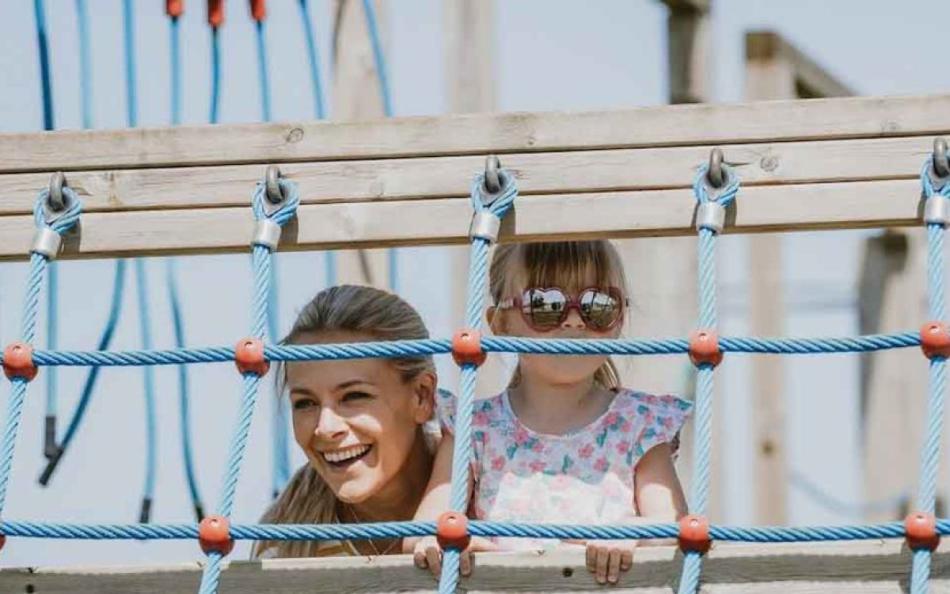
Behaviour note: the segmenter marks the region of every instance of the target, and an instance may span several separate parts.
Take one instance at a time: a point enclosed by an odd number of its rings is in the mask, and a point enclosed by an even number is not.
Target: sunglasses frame
[[[603,333],[611,331],[624,321],[626,309],[629,305],[629,298],[625,297],[622,290],[615,286],[600,287],[596,286],[588,287],[574,294],[570,293],[559,287],[552,286],[550,287],[528,287],[522,291],[521,296],[508,298],[500,301],[495,307],[500,310],[517,309],[527,325],[537,332],[551,332],[558,328],[567,318],[571,309],[576,309],[586,328],[592,332]],[[524,309],[524,297],[531,291],[547,292],[552,290],[558,290],[567,300],[557,323],[550,327],[540,327],[532,320],[530,312]],[[581,296],[588,292],[605,293],[614,298],[621,303],[621,311],[619,316],[605,328],[599,329],[593,327],[581,308]]]

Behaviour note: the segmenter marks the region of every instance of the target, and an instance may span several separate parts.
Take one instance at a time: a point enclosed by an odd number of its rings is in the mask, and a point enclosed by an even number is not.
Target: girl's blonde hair
[[[281,344],[294,344],[307,334],[335,332],[349,332],[368,336],[373,340],[398,340],[425,339],[430,336],[421,318],[412,306],[396,295],[367,286],[342,285],[321,291],[300,312],[290,333],[282,340]],[[337,497],[309,463],[296,471],[287,486],[261,518],[261,523],[337,523]],[[254,555],[258,556],[266,550],[275,549],[276,557],[307,557],[317,555],[318,543],[310,541],[262,541],[254,548]],[[425,372],[435,374],[435,367],[431,355],[387,359],[400,373],[402,380],[407,383]],[[286,367],[281,365],[276,368],[277,396],[283,399],[286,386]]]
[[[490,269],[490,294],[495,305],[506,298],[518,296],[525,287],[548,287],[557,286],[566,290],[587,288],[585,284],[592,278],[598,287],[615,286],[626,294],[626,280],[620,256],[615,247],[607,240],[581,241],[504,244],[496,247]],[[594,381],[606,389],[620,388],[619,374],[613,360],[609,357],[595,373]],[[515,386],[520,380],[520,366],[513,375],[509,387]]]

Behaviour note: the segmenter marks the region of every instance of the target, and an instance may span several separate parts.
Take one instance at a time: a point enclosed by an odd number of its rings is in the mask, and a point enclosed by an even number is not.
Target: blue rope
[[[325,117],[323,93],[320,72],[320,61],[317,47],[316,38],[313,27],[308,0],[299,0],[299,7],[304,28],[310,71],[311,83],[313,91],[314,113],[316,119],[324,119]]]
[[[140,515],[140,522],[149,522],[151,502],[154,498],[157,456],[157,436],[154,383],[154,368],[150,366],[143,366],[143,374],[145,400],[146,434],[146,454],[145,477]],[[146,270],[143,259],[135,259],[135,267],[141,341],[144,350],[152,350],[152,340],[150,326]]]
[[[43,130],[54,130],[54,123],[53,102],[48,39],[44,0],[34,0],[34,9],[41,75],[40,79],[43,108]]]
[[[209,121],[213,124],[218,123],[219,117],[220,90],[221,80],[220,50],[219,35],[218,27],[213,26],[211,32],[211,69],[212,73]]]
[[[652,355],[684,354],[688,352],[688,339],[537,339],[485,336],[482,340],[483,350],[488,353]],[[115,366],[170,365],[233,362],[234,348],[222,346],[163,350],[109,351],[105,350],[87,351],[34,351],[34,359],[39,366]],[[447,354],[451,352],[451,339],[423,339],[419,340],[378,341],[313,345],[265,345],[265,356],[270,361],[303,361],[378,358]],[[856,338],[788,339],[720,338],[722,352],[737,353],[807,354],[834,353],[859,353],[920,346],[919,333],[907,332],[887,335],[870,335]]]
[[[465,514],[468,508],[470,460],[472,456],[472,420],[474,405],[477,370],[475,365],[466,363],[460,366],[460,388],[454,430],[454,443],[451,482],[450,509]],[[468,328],[480,329],[487,290],[490,242],[485,238],[473,237],[471,246],[465,323]],[[500,174],[502,188],[491,204],[486,206],[482,200],[482,189],[485,183],[484,174],[476,175],[471,188],[471,203],[476,214],[487,210],[501,220],[510,209],[518,193],[513,175],[503,170]],[[460,550],[452,548],[443,551],[443,562],[438,591],[442,594],[455,593],[458,583],[460,566]]]
[[[289,420],[286,407],[282,406],[278,393],[273,395],[272,401],[272,492],[275,498],[290,478],[290,467],[287,434]],[[259,79],[261,95],[262,121],[267,122],[271,121],[271,98],[266,47],[266,40],[264,20],[256,21],[256,32]],[[277,313],[278,309],[276,262],[271,268],[269,284],[267,316],[269,342],[274,343],[279,342]]]
[[[695,453],[692,490],[690,500],[691,513],[704,516],[707,511],[710,476],[712,441],[712,401],[714,390],[714,367],[708,364],[701,364],[697,372],[697,386],[695,402]],[[716,237],[718,232],[714,229],[703,227],[698,230],[698,252],[699,328],[715,330],[717,326],[716,285]],[[731,169],[724,165],[725,184],[716,197],[710,196],[706,182],[708,166],[700,167],[693,188],[697,202],[701,204],[715,200],[725,208],[734,201],[739,191],[739,179]],[[703,557],[695,551],[688,551],[685,555],[681,579],[678,590],[679,594],[694,594],[698,589]]]
[[[7,408],[3,432],[0,441],[0,513],[3,509],[15,450],[16,440],[26,393],[27,381],[21,378],[15,378],[11,381],[12,389]],[[31,344],[35,341],[41,284],[49,258],[36,252],[31,252],[30,261],[30,268],[24,305],[21,334],[23,342]],[[45,189],[39,193],[34,210],[34,220],[37,228],[47,227],[61,236],[74,226],[80,217],[82,205],[76,193],[70,187],[64,187],[63,191],[67,199],[66,208],[57,220],[49,222],[46,216],[44,206],[49,198],[49,190]]]
[[[233,436],[221,494],[217,509],[219,515],[229,517],[232,512],[236,490],[248,438],[261,377],[253,373],[244,373],[243,378],[243,394],[238,423]],[[269,303],[268,298],[271,281],[271,269],[272,251],[267,245],[255,244],[252,251],[255,280],[253,299],[252,336],[261,338],[265,336]],[[282,227],[296,214],[296,209],[299,204],[299,193],[296,184],[284,179],[278,179],[285,200],[280,206],[269,211],[265,206],[266,190],[264,181],[258,183],[252,198],[252,208],[255,220],[268,219]],[[221,568],[222,555],[214,551],[208,554],[208,560],[203,572],[199,591],[203,594],[212,594],[217,591]]]
[[[189,409],[189,395],[187,366],[179,363],[178,368],[179,402],[182,450],[186,479],[193,508],[199,521],[203,518],[204,512],[195,472],[191,443],[191,429]],[[184,335],[184,326],[177,284],[177,276],[176,272],[177,260],[169,258],[166,262],[166,283],[168,287],[173,326],[174,339],[177,347],[182,348],[185,342]]]
[[[101,368],[100,366],[93,366],[88,373],[78,402],[62,439],[39,479],[39,483],[44,486],[48,484],[55,470],[73,439],[83,419],[94,390]],[[108,348],[112,341],[118,321],[123,300],[126,260],[117,260],[115,264],[113,286],[110,308],[105,327],[96,348],[101,352]],[[40,365],[35,352],[33,361]]]
[[[294,541],[351,540],[414,537],[432,535],[437,527],[433,521],[390,522],[353,524],[259,524],[231,525],[230,536],[236,540],[271,540]],[[0,524],[0,535],[30,538],[54,538],[74,540],[115,540],[119,539],[154,540],[196,539],[199,527],[195,524],[82,524],[5,521]],[[666,539],[678,537],[678,524],[671,523],[614,525],[529,524],[472,520],[469,525],[471,535],[482,537],[502,537],[614,540],[622,539]],[[766,543],[824,542],[846,540],[872,540],[901,538],[906,535],[902,521],[881,524],[789,527],[781,526],[752,527],[710,526],[710,536],[716,541]],[[944,536],[950,535],[950,519],[937,520],[937,533]]]
[[[944,408],[944,397],[946,389],[946,358],[935,358],[929,361],[929,391],[925,440],[921,452],[920,486],[917,499],[918,510],[931,514],[935,511],[940,448],[942,439]],[[928,249],[927,265],[929,314],[931,320],[946,320],[943,267],[944,230],[941,224],[927,223]],[[911,594],[926,594],[929,585],[931,550],[915,550],[913,557],[911,580]],[[927,199],[949,200],[950,184],[944,184],[939,190],[935,190],[929,175],[932,160],[928,157],[920,175],[923,193]]]
[[[182,79],[181,56],[180,25],[178,17],[169,17],[170,52],[171,90],[170,100],[171,106],[171,125],[179,125],[181,122],[182,106]]]

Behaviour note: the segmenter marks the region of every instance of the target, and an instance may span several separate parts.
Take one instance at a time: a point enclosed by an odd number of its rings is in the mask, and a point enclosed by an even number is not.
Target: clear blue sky
[[[667,94],[665,8],[650,0],[526,0],[496,3],[497,106],[501,110],[577,110],[663,103]],[[861,94],[909,94],[944,92],[945,24],[950,18],[950,5],[935,2],[797,1],[722,0],[714,3],[714,100],[735,101],[743,97],[743,31],[754,28],[775,29]],[[87,422],[49,490],[37,488],[44,395],[41,381],[33,386],[25,413],[5,518],[124,523],[135,519],[142,482],[143,418],[140,371],[118,369],[105,372]],[[388,1],[387,49],[397,115],[438,114],[445,110],[440,0]],[[247,329],[250,269],[243,257],[200,257],[181,263],[188,342],[195,345],[228,344]],[[32,1],[6,0],[0,10],[0,132],[39,130],[43,126]],[[854,442],[855,366],[847,361],[809,368],[815,381],[833,382],[842,395],[829,414],[848,418],[807,443],[792,440],[793,464],[843,499],[857,498],[860,479]],[[192,370],[193,413],[202,493],[209,508],[216,500],[239,387],[230,366],[209,366]],[[270,1],[269,46],[275,120],[311,117],[310,90],[296,1]],[[40,540],[9,541],[0,558],[0,565],[148,563],[198,558],[195,543],[64,543],[52,547]],[[94,121],[98,128],[125,126],[121,0],[89,0],[93,46]],[[223,122],[256,121],[259,113],[254,37],[245,1],[231,1],[223,34]],[[85,261],[62,265],[62,347],[82,349],[93,346],[105,317],[112,264]],[[136,2],[140,124],[159,127],[168,121],[168,26],[159,1]],[[161,455],[155,521],[190,521],[179,448],[175,377],[171,370],[157,372]],[[78,43],[73,1],[49,0],[47,8],[53,66],[56,123],[60,127],[79,128]],[[812,281],[850,295],[858,254],[855,234],[795,240],[787,260],[789,279]],[[185,122],[206,122],[208,108],[209,38],[204,21],[204,2],[190,0],[183,24],[186,69]],[[236,506],[236,522],[255,521],[268,500],[270,479],[267,414],[256,423]],[[432,276],[405,278],[405,294],[424,311],[434,335],[449,334],[447,312],[435,304],[448,287],[431,288],[434,280],[445,277],[447,261],[438,250],[403,250],[401,258],[425,262]],[[322,262],[319,255],[295,254],[280,258],[282,326],[322,283]],[[25,271],[22,264],[0,264],[0,342],[10,341],[18,332]],[[796,333],[813,335],[855,332],[853,312],[838,309],[830,312],[792,312]],[[162,265],[149,261],[153,326],[157,346],[172,344]],[[130,282],[115,349],[139,347],[134,295]],[[749,403],[740,362],[724,378],[734,389],[729,411],[741,420]],[[314,0],[313,13],[325,66],[329,55],[330,6],[327,0]],[[749,522],[747,493],[738,479],[728,493],[727,521]],[[70,412],[85,373],[74,369],[61,374],[60,414]],[[739,283],[744,276],[741,241],[726,249],[725,282]],[[801,495],[794,495],[795,523],[831,519]],[[788,432],[802,436],[812,401],[797,400]],[[729,461],[740,467],[748,454],[739,440],[725,444]],[[790,388],[804,399],[815,388],[799,377]],[[727,331],[742,332],[741,314],[723,319]],[[270,403],[265,394],[259,410],[265,414]],[[823,268],[814,266],[827,247]]]

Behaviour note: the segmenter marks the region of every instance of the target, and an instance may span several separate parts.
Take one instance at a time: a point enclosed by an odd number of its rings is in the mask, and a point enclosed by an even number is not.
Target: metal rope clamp
[[[933,154],[927,173],[935,191],[933,195],[926,199],[924,207],[924,223],[929,224],[939,224],[943,226],[950,224],[950,199],[941,194],[941,190],[950,182],[950,162],[948,162],[948,149],[946,140],[938,137],[934,142]]]
[[[265,177],[265,199],[263,203],[264,212],[268,216],[256,222],[252,245],[261,245],[274,252],[278,246],[282,230],[280,225],[273,221],[270,217],[286,203],[286,197],[280,185],[280,169],[275,165],[269,165],[266,170]]]
[[[708,201],[700,202],[697,208],[695,225],[697,230],[705,228],[713,231],[718,234],[724,229],[726,214],[726,208],[718,201],[722,194],[731,181],[730,174],[727,168],[723,167],[723,154],[720,148],[715,148],[710,152],[709,164],[706,175],[701,179],[709,197]]]
[[[479,200],[486,208],[475,212],[471,221],[469,231],[469,239],[480,238],[492,243],[497,242],[501,224],[501,219],[487,208],[499,198],[508,184],[507,173],[501,167],[499,159],[494,155],[489,155],[486,160],[484,182],[479,186],[478,193]]]
[[[31,251],[39,254],[51,260],[57,256],[62,246],[62,236],[52,229],[51,225],[66,214],[75,200],[74,195],[70,192],[65,192],[64,189],[67,185],[65,175],[61,172],[56,172],[51,176],[47,198],[42,205],[44,216],[45,224],[36,228]]]

